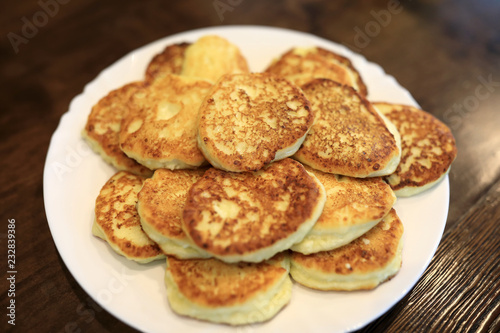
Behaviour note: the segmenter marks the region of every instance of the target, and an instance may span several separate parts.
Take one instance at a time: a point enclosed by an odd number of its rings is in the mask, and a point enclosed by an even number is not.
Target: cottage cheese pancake
[[[121,149],[130,157],[151,169],[167,168],[169,169],[194,168],[199,166],[206,161],[197,146],[196,137],[196,122],[199,106],[212,84],[202,80],[182,77],[177,75],[167,74],[167,75],[159,77],[150,84],[140,89],[131,96],[129,113],[123,119],[119,138]]]
[[[295,48],[285,53],[278,59],[273,62],[266,70],[266,72],[287,78],[287,79],[300,87],[315,78],[324,78],[333,80],[352,87],[358,91],[363,96],[367,96],[367,89],[359,73],[353,66],[350,60],[335,53],[319,47],[312,47],[310,48]]]
[[[301,145],[314,120],[310,105],[300,89],[290,83],[285,79],[264,73],[251,74],[227,75],[222,77],[213,87],[205,99],[200,109],[199,117],[198,144],[204,155],[213,166],[224,170],[237,172],[258,170],[272,162],[293,155]]]
[[[393,208],[388,215],[378,224],[365,234],[352,242],[338,249],[306,255],[295,252],[291,254],[291,274],[294,280],[301,284],[314,289],[325,290],[349,290],[372,289],[397,274],[402,264],[403,225]]]
[[[388,182],[395,192],[397,196],[406,197],[418,194],[440,182],[449,171],[451,165],[456,157],[457,151],[455,140],[449,128],[431,114],[417,108],[409,106],[384,103],[376,103],[373,105],[388,118],[398,129],[401,135],[402,145],[402,154],[401,161],[395,172],[386,178]]]
[[[172,255],[180,259],[195,258],[201,258],[208,257],[206,253],[198,251],[192,244],[190,240],[183,231],[181,225],[183,209],[189,188],[198,180],[199,180],[205,171],[204,169],[186,170],[179,170],[157,169],[152,178],[146,180],[138,195],[137,209],[139,214],[142,227],[148,236],[158,244],[165,254]]]
[[[205,79],[212,82],[217,81],[221,76],[225,74],[248,73],[249,71],[247,62],[241,53],[238,47],[223,38],[218,36],[209,35],[202,37],[188,47],[185,52],[185,58],[182,69],[181,75],[189,77],[196,77]]]
[[[326,199],[323,186],[314,176],[309,174],[300,163],[290,159],[284,159],[256,172],[232,173],[213,168],[209,169],[199,181],[193,185],[189,191],[183,214],[183,229],[199,248],[226,262],[235,262],[239,261],[258,262],[269,258],[281,251],[288,249],[293,244],[302,240],[312,227],[320,215]]]
[[[177,44],[168,45],[162,52],[155,55],[148,65],[146,71],[146,81],[150,81],[157,77],[167,74],[181,74],[184,61],[186,48],[191,44],[189,43],[179,43]]]
[[[131,95],[143,86],[143,82],[134,82],[112,91],[93,106],[92,110],[88,117],[86,125],[82,132],[83,137],[94,151],[101,155],[104,160],[118,169],[132,172],[139,175],[150,176],[152,171],[130,158],[120,149],[119,142],[119,134],[121,121],[128,110],[128,101]]]
[[[396,197],[390,186],[379,177],[361,179],[325,173],[306,167],[309,172],[313,173],[324,186],[327,196],[325,205],[321,216],[311,230],[302,241],[292,246],[291,250],[305,254],[331,250],[349,243],[367,232],[379,222],[382,218],[388,214],[396,201]]]
[[[242,263],[228,264],[215,259],[203,259],[179,260],[168,256],[165,278],[168,300],[171,307],[176,313],[203,320],[234,325],[250,324],[267,320],[274,316],[289,302],[291,297],[292,284],[289,274],[289,260],[286,254],[278,254],[269,260],[259,263]]]
[[[108,242],[113,250],[129,259],[142,263],[146,263],[158,259],[165,258],[160,249],[142,230],[136,208],[137,195],[143,183],[144,178],[125,171],[120,171],[110,178],[101,190],[96,200],[95,209],[95,220],[92,229],[93,234]]]
[[[369,102],[352,88],[327,79],[315,79],[302,87],[305,94],[310,101],[315,115],[315,122],[300,149],[295,155],[296,159],[320,171],[354,177],[362,178],[388,175],[394,172],[400,160],[400,138],[397,129],[374,109]]]

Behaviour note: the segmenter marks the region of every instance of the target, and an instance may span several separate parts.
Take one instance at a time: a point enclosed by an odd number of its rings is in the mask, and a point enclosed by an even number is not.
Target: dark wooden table
[[[50,138],[73,97],[102,70],[130,51],[165,36],[200,27],[236,24],[269,25],[309,32],[347,46],[381,66],[411,92],[420,105],[450,126],[457,140],[458,155],[450,174],[451,193],[449,217],[441,243],[430,265],[415,287],[386,314],[363,329],[368,332],[498,332],[500,327],[500,24],[498,20],[500,2],[492,0],[466,1],[415,0],[411,1],[318,1],[314,0],[258,1],[252,0],[118,1],[21,0],[5,2],[2,10],[0,66],[2,82],[0,93],[1,123],[0,133],[2,225],[0,233],[3,272],[7,272],[8,225],[15,219],[16,241],[16,278],[15,283],[16,327],[7,324],[9,280],[2,272],[0,303],[2,310],[0,331],[36,332],[66,332],[135,331],[96,305],[74,280],[59,255],[50,234],[44,209],[42,186],[43,166]]]

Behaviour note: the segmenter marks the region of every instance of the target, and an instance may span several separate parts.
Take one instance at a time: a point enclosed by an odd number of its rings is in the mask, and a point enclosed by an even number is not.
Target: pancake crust
[[[241,53],[238,47],[221,37],[212,35],[208,35],[200,38],[186,49],[185,58],[182,69],[181,75],[191,77],[203,78],[213,83],[217,81],[222,75],[226,74],[249,73],[248,63]]]
[[[326,198],[323,186],[314,176],[309,174],[300,163],[290,159],[284,159],[256,172],[232,173],[213,168],[209,169],[199,181],[193,185],[189,191],[183,214],[183,229],[199,248],[226,262],[234,262],[238,261],[257,262],[267,259],[279,252],[288,249],[293,244],[302,240],[321,214]]]
[[[199,166],[206,161],[197,146],[196,137],[196,122],[199,106],[212,84],[205,81],[171,74],[159,77],[150,84],[140,89],[131,96],[129,112],[123,119],[119,136],[121,149],[130,157],[151,169],[167,168],[169,169],[194,168]]]
[[[306,97],[310,100],[315,116],[315,122],[301,147],[295,155],[296,159],[320,171],[359,178],[380,176],[392,174],[399,163],[400,155],[399,135],[395,127],[384,119],[371,105],[365,98],[361,96],[352,88],[327,79],[315,79],[302,87]]]
[[[179,170],[157,169],[152,178],[146,180],[138,195],[137,210],[140,216],[141,225],[150,238],[158,244],[165,254],[175,256],[180,259],[197,258],[202,258],[207,257],[206,253],[202,253],[192,246],[190,239],[183,232],[181,224],[183,211],[188,190],[196,181],[200,179],[206,170],[204,169],[186,170]]]
[[[280,253],[269,260],[261,263],[244,263],[228,264],[215,259],[205,259],[179,260],[168,256],[165,278],[167,289],[167,296],[170,306],[176,313],[207,321],[237,325],[248,324],[265,321],[273,317],[290,301],[292,284],[289,274],[289,260],[287,255]]]
[[[146,71],[146,81],[150,82],[157,77],[167,74],[181,74],[184,60],[185,56],[185,52],[190,43],[183,43],[168,45],[162,52],[155,55],[148,65]]]
[[[399,271],[402,261],[402,245],[403,225],[393,208],[384,219],[363,236],[344,246],[335,250],[320,252],[309,255],[304,255],[293,251],[291,257],[291,274],[295,281],[308,287],[321,290],[348,290],[373,289],[381,283],[393,277]]]
[[[367,96],[367,88],[362,79],[359,73],[354,67],[349,59],[339,55],[331,51],[318,47],[313,47],[309,48],[293,48],[272,63],[266,70],[267,73],[283,76],[298,86],[302,86],[315,78],[326,78],[352,87],[358,91],[363,96]]]
[[[311,230],[301,242],[293,245],[291,250],[305,254],[331,250],[347,244],[367,232],[388,214],[396,200],[396,196],[387,183],[381,177],[365,178],[367,179],[354,178],[326,173],[306,167],[306,170],[314,174],[324,186],[327,196],[326,202],[321,216]]]
[[[135,92],[143,86],[143,82],[134,82],[112,91],[95,105],[93,107],[88,117],[87,122],[82,132],[83,137],[94,151],[100,154],[105,161],[120,170],[129,171],[136,174],[144,176],[152,176],[152,171],[133,160],[121,151],[119,144],[119,134],[121,121],[128,110],[128,100]]]
[[[314,120],[310,105],[300,89],[290,83],[285,79],[264,73],[225,75],[215,84],[201,106],[199,116],[198,145],[207,159],[214,167],[228,171],[240,172],[245,171],[255,171],[274,161],[293,155],[301,145]]]
[[[451,165],[457,154],[457,150],[455,140],[449,128],[431,114],[417,108],[410,106],[385,103],[374,103],[375,107],[394,123],[401,135],[402,143],[402,154],[401,161],[395,172],[386,178],[388,182],[395,192],[397,196],[404,197],[415,195],[437,184],[449,171]]]
[[[156,243],[149,239],[142,229],[140,223],[138,214],[136,209],[137,195],[144,181],[144,178],[125,171],[120,171],[111,177],[101,190],[96,200],[95,209],[95,219],[92,231],[94,235],[103,239],[111,246],[113,250],[129,259],[141,263],[145,263],[165,257]]]

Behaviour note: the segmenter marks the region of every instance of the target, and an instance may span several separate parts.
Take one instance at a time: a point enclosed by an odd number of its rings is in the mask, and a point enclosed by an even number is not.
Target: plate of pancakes
[[[359,329],[384,314],[410,291],[422,275],[436,251],[446,223],[449,203],[449,183],[447,174],[456,154],[455,142],[447,126],[420,108],[411,95],[380,67],[343,46],[309,34],[277,28],[252,26],[226,26],[194,30],[169,36],[131,52],[100,73],[70,104],[51,140],[44,171],[44,197],[48,223],[57,248],[68,269],[84,290],[103,308],[132,327],[144,332],[235,332],[343,332]]]

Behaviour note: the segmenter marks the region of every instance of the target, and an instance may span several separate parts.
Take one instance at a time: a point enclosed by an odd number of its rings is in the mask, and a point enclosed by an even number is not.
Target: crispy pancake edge
[[[170,306],[176,313],[203,320],[234,325],[248,324],[265,321],[275,316],[291,299],[292,282],[289,273],[289,259],[287,254],[281,253],[263,263],[242,263],[228,264],[215,259],[178,261],[167,256],[167,268],[165,274],[165,282],[167,286],[167,296]],[[192,281],[189,276],[197,276]],[[245,272],[251,275],[243,275]]]
[[[351,87],[326,79],[315,79],[301,88],[309,99],[315,112],[315,123],[312,127],[303,145],[294,156],[299,161],[321,171],[326,172],[360,178],[382,176],[391,174],[397,167],[401,156],[398,131],[377,112],[368,100],[359,94]],[[353,103],[361,109],[364,115],[381,128],[382,132],[367,131],[362,138],[355,138],[355,141],[341,142],[334,140],[328,140],[316,132],[334,131],[335,136],[355,137],[357,133],[345,125],[339,125],[341,131],[329,122],[330,115],[324,115],[329,111],[328,107],[322,106],[324,99],[318,100],[318,95],[327,93],[332,95],[327,102],[331,103],[331,98],[341,99],[337,102],[344,108],[348,108],[345,103]],[[378,143],[376,149],[367,149],[374,143],[362,141],[369,139]],[[358,116],[355,123],[357,127],[367,127],[366,123],[358,121]],[[348,112],[343,109],[337,109],[337,113]],[[347,113],[346,124],[350,117],[355,117]],[[356,152],[355,149],[365,149],[361,152]],[[345,150],[345,146],[350,146],[349,151]],[[318,111],[319,107],[327,110]],[[330,154],[323,157],[326,153]]]
[[[200,108],[197,139],[199,147],[209,162],[215,167],[222,170],[235,172],[256,171],[271,163],[293,155],[299,149],[312,125],[314,118],[309,102],[300,89],[292,84],[286,79],[265,73],[225,75],[210,90]],[[262,94],[268,91],[261,86],[272,86],[272,92],[281,91],[280,99],[287,93],[287,100],[263,100]],[[248,98],[247,103],[256,103],[251,110],[245,107],[243,111],[234,112],[234,107],[241,106],[243,98]],[[223,121],[213,129],[214,125],[215,113],[220,120],[222,114],[226,114],[227,123]],[[268,120],[260,115],[270,113],[271,117],[270,122],[276,121],[275,127],[268,128]],[[258,98],[251,99],[247,91],[259,91]],[[231,96],[242,92],[243,96],[233,101]],[[238,118],[251,118],[254,124],[247,123]],[[239,152],[237,147],[241,146],[249,151]],[[236,127],[245,133],[234,133]],[[258,107],[261,112],[255,117],[255,111]],[[294,124],[298,119],[305,124]],[[229,98],[219,98],[220,93]],[[220,145],[231,152],[223,151]],[[232,132],[230,140],[225,138]],[[250,144],[247,136],[252,138]],[[243,122],[242,128],[237,127]],[[294,109],[288,105],[293,105]]]
[[[141,81],[136,81],[125,85],[110,92],[96,103],[92,108],[87,118],[87,122],[82,130],[81,134],[93,151],[99,154],[105,162],[113,166],[119,170],[129,171],[135,174],[148,177],[152,175],[152,171],[131,158],[121,151],[119,144],[119,129],[121,120],[128,110],[128,100],[133,92],[140,88],[145,84]],[[118,130],[115,128],[118,124]]]
[[[301,179],[291,178],[286,181],[297,186],[311,188],[302,194],[308,193],[308,207],[302,213],[304,220],[297,216],[293,226],[289,223],[287,230],[282,230],[281,234],[270,234],[263,238],[254,239],[248,243],[235,243],[230,240],[230,245],[223,248],[212,241],[212,237],[208,238],[207,233],[202,233],[198,230],[204,211],[199,201],[209,183],[213,181],[214,177],[228,177],[232,174],[216,169],[209,169],[203,179],[192,187],[189,194],[183,215],[183,229],[197,247],[211,254],[215,257],[226,262],[235,262],[239,261],[258,262],[269,258],[275,254],[289,248],[295,243],[301,241],[314,225],[321,214],[326,200],[326,194],[323,185],[313,174],[306,171],[301,164],[288,158],[270,165],[266,170],[270,168],[276,163],[292,163],[292,168],[298,168]],[[234,219],[229,218],[226,223],[231,223],[222,225],[220,220],[215,226],[221,225],[218,235],[222,230],[223,235],[229,235],[231,239],[235,237],[230,228]],[[271,226],[278,227],[279,223],[273,220]],[[208,200],[204,206],[217,201]],[[217,198],[221,189],[215,192]],[[244,214],[238,210],[238,214]],[[292,200],[291,205],[295,205]],[[213,214],[217,215],[216,210]]]
[[[401,132],[403,155],[402,153],[401,163],[392,175],[387,176],[386,179],[393,189],[398,197],[405,197],[412,196],[427,190],[440,182],[448,173],[452,164],[456,157],[457,151],[455,140],[451,131],[445,124],[431,114],[418,108],[406,105],[377,102],[373,105],[396,125]],[[417,131],[426,131],[432,136],[420,137],[418,143],[431,139],[436,143],[432,149],[438,149],[442,152],[439,156],[437,161],[433,161],[430,167],[426,166],[421,163],[411,163],[408,170],[402,172],[402,167],[415,151],[420,145],[414,142],[409,147],[407,127],[401,128],[402,124],[400,123],[402,112],[407,117],[413,117],[409,120],[413,126],[420,125],[424,122],[429,128],[425,129],[420,126]],[[436,159],[436,154],[432,151],[426,145],[420,156],[429,154]],[[422,135],[422,133],[416,135]]]
[[[305,254],[309,254],[324,251],[332,250],[347,244],[369,231],[389,213],[396,201],[396,196],[388,184],[379,177],[361,179],[344,176],[340,176],[322,172],[306,166],[306,170],[315,174],[325,187],[327,198],[323,212],[317,222],[302,241],[293,245],[291,250]],[[344,215],[347,208],[352,215],[348,216]],[[343,216],[342,220],[338,219]]]
[[[192,178],[201,178],[205,170],[203,169],[189,170],[179,170],[157,169],[152,178],[146,179],[138,195],[137,210],[140,217],[140,222],[144,231],[152,240],[156,242],[165,254],[174,256],[180,259],[203,258],[209,257],[210,255],[194,247],[190,240],[184,233],[181,226],[182,216],[182,209],[180,210],[177,221],[175,214],[177,213],[176,207],[183,207]],[[184,196],[179,196],[179,191],[184,191],[183,186],[186,186]],[[168,194],[175,192],[174,196],[176,201]],[[164,195],[167,191],[167,197]]]
[[[381,283],[393,277],[399,271],[402,261],[402,255],[404,227],[393,208],[388,215],[376,226],[367,233],[350,243],[338,249],[308,255],[292,252],[291,257],[291,274],[295,281],[308,287],[321,290],[354,290],[373,289]]]
[[[183,42],[181,43],[167,45],[163,51],[155,55],[151,60],[147,66],[145,74],[146,81],[148,82],[152,81],[161,75],[169,73],[174,74],[180,74],[182,70],[184,59],[185,52],[187,48],[192,43]]]
[[[95,202],[95,218],[92,227],[92,233],[96,236],[106,241],[114,251],[128,259],[141,263],[146,263],[155,260],[165,258],[157,244],[146,235],[141,228],[137,211],[135,207],[136,199],[134,201],[133,206],[126,203],[130,196],[137,196],[137,193],[145,178],[126,171],[120,171],[115,174],[103,185]],[[141,233],[138,237],[147,239],[147,244],[143,246],[134,243],[134,239],[130,238],[131,229]],[[125,238],[117,236],[116,228],[125,230]],[[125,210],[118,210],[115,208],[116,202],[124,205]],[[127,192],[123,193],[123,186],[127,187]]]
[[[201,166],[206,162],[196,143],[196,120],[199,105],[212,85],[208,81],[194,78],[188,78],[173,74],[168,74],[158,78],[134,94],[129,101],[130,111],[122,121],[120,133],[120,147],[127,155],[152,169],[166,168],[175,169],[196,168]]]

